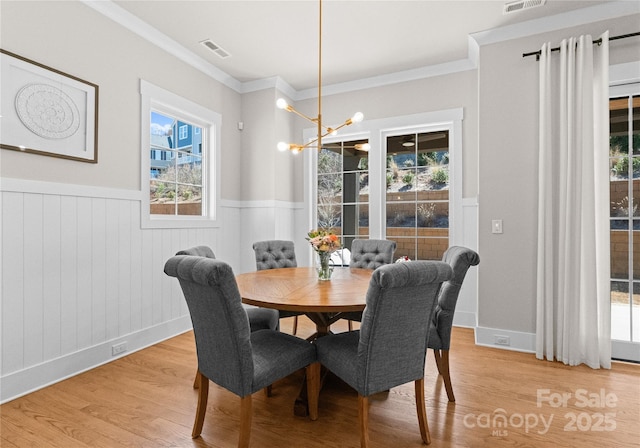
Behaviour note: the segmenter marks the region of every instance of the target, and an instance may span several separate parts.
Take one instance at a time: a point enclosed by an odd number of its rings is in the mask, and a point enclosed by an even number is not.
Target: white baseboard
[[[530,353],[535,353],[535,333],[527,333],[508,330],[482,327],[475,327],[475,335],[476,345]],[[508,338],[509,345],[496,344],[496,336]]]
[[[0,404],[4,403],[61,381],[152,345],[191,330],[192,324],[189,315],[117,338],[28,368],[10,373],[0,378]],[[112,356],[112,346],[127,341],[127,350],[119,355]]]

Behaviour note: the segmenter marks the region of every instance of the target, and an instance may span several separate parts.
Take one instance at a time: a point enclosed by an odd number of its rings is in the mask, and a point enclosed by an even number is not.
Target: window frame
[[[178,95],[141,79],[140,83],[141,105],[141,228],[191,228],[218,227],[218,210],[220,186],[219,161],[220,156],[222,119],[220,114],[204,107]],[[199,216],[189,215],[151,215],[149,188],[151,179],[150,170],[150,123],[152,110],[178,118],[182,118],[186,121],[202,128],[205,134],[202,151],[203,214]]]

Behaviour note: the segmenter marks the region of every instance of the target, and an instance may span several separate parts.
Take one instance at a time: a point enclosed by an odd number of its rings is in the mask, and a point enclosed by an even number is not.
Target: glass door
[[[640,97],[639,93],[640,85],[636,83],[635,88],[624,86],[629,93],[612,96],[610,100],[610,136],[609,159],[610,181],[610,239],[611,261],[611,314],[612,358],[619,359],[640,361]]]

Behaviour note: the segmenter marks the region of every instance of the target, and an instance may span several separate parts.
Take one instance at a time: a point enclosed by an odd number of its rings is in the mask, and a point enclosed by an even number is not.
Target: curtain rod
[[[640,36],[640,32],[636,32],[617,36],[613,36],[609,38],[609,41],[617,40],[631,37]],[[537,62],[540,58],[541,54],[541,50],[527,53],[523,53],[523,57],[536,56]],[[599,46],[602,42],[602,38],[595,40],[594,39],[593,44],[598,44]],[[560,51],[560,47],[554,47],[549,51]]]

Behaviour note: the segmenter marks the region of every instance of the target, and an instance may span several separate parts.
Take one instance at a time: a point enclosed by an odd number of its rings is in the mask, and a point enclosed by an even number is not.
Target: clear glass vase
[[[331,255],[329,252],[318,252],[319,261],[318,274],[318,279],[325,281],[330,280],[333,269],[330,265],[330,261]]]

